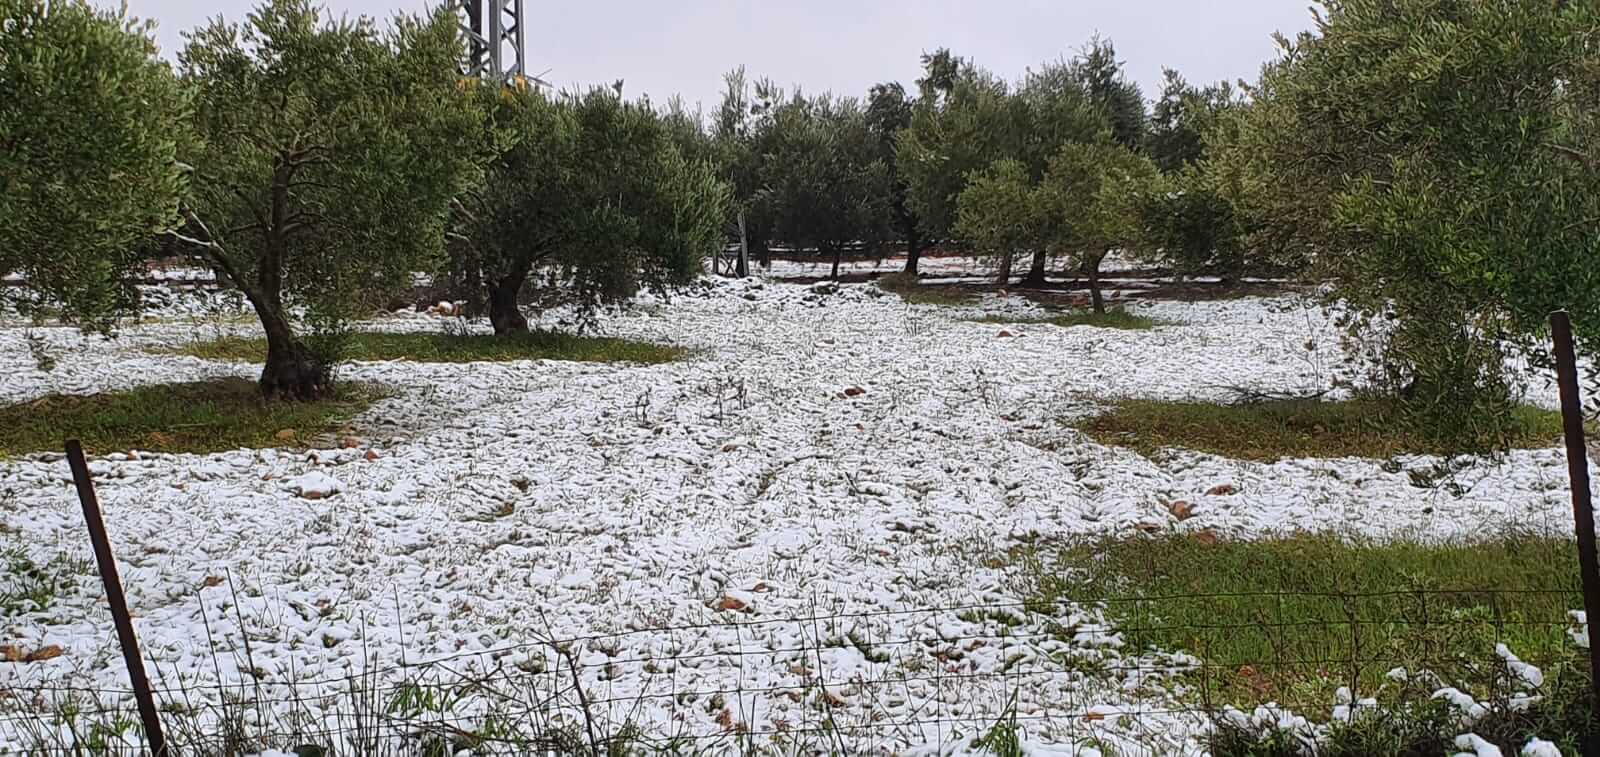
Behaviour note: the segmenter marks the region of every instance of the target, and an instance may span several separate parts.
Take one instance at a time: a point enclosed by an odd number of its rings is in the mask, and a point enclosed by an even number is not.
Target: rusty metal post
[[[97,563],[144,728],[151,754],[155,757],[169,757],[153,695],[140,653],[137,639],[93,484],[80,442],[74,438],[65,442],[66,453],[90,535]]]
[[[1591,728],[1600,728],[1600,560],[1596,553],[1596,536],[1591,488],[1588,468],[1589,464],[1584,435],[1584,417],[1579,391],[1579,379],[1570,316],[1564,311],[1558,311],[1550,316],[1554,343],[1558,381],[1578,546],[1584,605],[1587,623],[1593,704],[1591,712]]]

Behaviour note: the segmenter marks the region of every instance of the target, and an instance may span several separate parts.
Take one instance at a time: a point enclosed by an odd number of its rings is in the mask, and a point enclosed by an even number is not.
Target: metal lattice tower
[[[463,64],[463,74],[502,81],[509,81],[526,75],[523,23],[524,19],[524,0],[452,0],[452,7],[464,17],[462,27],[468,38],[467,57]]]

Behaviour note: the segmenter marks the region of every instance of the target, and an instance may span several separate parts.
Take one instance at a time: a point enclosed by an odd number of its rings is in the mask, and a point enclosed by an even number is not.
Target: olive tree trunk
[[[260,390],[266,399],[313,400],[322,397],[331,389],[332,370],[325,356],[315,355],[296,334],[282,303],[282,267],[287,256],[291,226],[288,209],[288,189],[293,167],[281,163],[275,170],[270,197],[269,222],[263,230],[263,244],[257,253],[257,268],[254,286],[250,286],[226,260],[219,248],[214,247],[225,273],[242,289],[261,322],[268,346],[267,354],[259,381]]]
[[[265,332],[268,346],[266,359],[259,381],[259,386],[266,399],[313,400],[324,396],[331,387],[331,370],[321,357],[316,355],[294,334],[292,326],[276,298],[248,295],[254,307]]]
[[[739,279],[749,276],[749,251],[745,213],[741,210],[738,214],[737,219],[739,231],[739,256],[737,262],[736,275]]]
[[[532,268],[532,262],[528,261],[515,266],[499,278],[492,281],[488,294],[488,306],[490,323],[496,335],[503,335],[528,332],[529,325],[519,305],[519,295]]]
[[[1042,248],[1034,252],[1029,272],[1018,285],[1026,287],[1041,288],[1047,284],[1045,272],[1047,260],[1047,252]]]
[[[1082,269],[1088,280],[1093,311],[1098,314],[1104,314],[1106,310],[1102,291],[1100,285],[1100,266],[1108,251],[1102,251],[1098,253],[1089,255],[1083,260]]]
[[[922,250],[922,241],[919,234],[912,228],[906,231],[907,243],[907,256],[905,272],[915,276],[919,271],[920,257]]]

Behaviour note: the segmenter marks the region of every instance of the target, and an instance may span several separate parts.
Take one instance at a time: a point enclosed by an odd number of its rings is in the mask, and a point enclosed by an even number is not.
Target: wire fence
[[[1582,604],[1576,590],[1414,591],[1361,593],[1243,593],[1099,598],[773,618],[730,612],[728,620],[567,638],[545,638],[405,665],[364,658],[355,675],[313,678],[268,671],[235,649],[235,668],[253,672],[230,681],[185,683],[156,666],[154,693],[172,754],[254,754],[278,750],[301,754],[822,754],[945,753],[1032,741],[1109,754],[1192,754],[1211,748],[1220,729],[1280,728],[1288,716],[1326,723],[1358,710],[1469,697],[1462,712],[1516,714],[1581,669],[1578,620],[1565,610]],[[0,691],[0,737],[18,753],[135,754],[145,748],[130,690],[38,685]],[[1207,607],[1225,608],[1211,621],[1201,620]]]

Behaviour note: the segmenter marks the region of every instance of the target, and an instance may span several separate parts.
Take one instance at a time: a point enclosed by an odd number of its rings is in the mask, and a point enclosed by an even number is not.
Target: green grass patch
[[[417,333],[373,332],[352,332],[344,345],[344,359],[358,361],[408,360],[418,362],[455,362],[537,360],[542,359],[593,362],[628,362],[650,364],[668,362],[681,358],[686,352],[683,348],[605,337],[584,336],[548,331],[539,331],[509,335],[459,335],[421,332]],[[177,353],[213,360],[244,362],[262,362],[265,358],[267,346],[264,337],[225,337],[214,340],[202,341],[176,348]]]
[[[76,590],[82,578],[93,573],[90,565],[63,552],[57,554],[42,565],[36,562],[19,545],[0,549],[0,618],[12,619],[30,612],[48,611],[58,598]],[[7,537],[9,541],[19,537]]]
[[[897,295],[907,304],[915,304],[941,306],[967,306],[976,303],[978,299],[977,294],[952,286],[923,286],[916,274],[896,273],[879,277],[876,281],[879,288]]]
[[[1131,330],[1148,330],[1165,323],[1160,320],[1127,312],[1121,309],[1111,309],[1104,313],[1084,312],[1055,313],[1035,316],[1023,315],[1012,316],[989,314],[980,317],[965,319],[973,322],[993,324],[1047,324],[1064,328],[1078,326],[1087,326]]]
[[[1449,453],[1428,438],[1407,431],[1405,425],[1396,421],[1393,409],[1381,401],[1364,399],[1339,401],[1279,400],[1237,404],[1151,400],[1118,401],[1111,410],[1084,422],[1078,427],[1102,443],[1129,447],[1147,454],[1163,448],[1177,447],[1239,459],[1270,461],[1285,457],[1348,457],[1387,458],[1398,454]],[[1557,412],[1526,406],[1516,409],[1515,432],[1507,441],[1513,448],[1537,448],[1552,445],[1561,437],[1561,419]]]
[[[1066,547],[1047,560],[1033,562],[1037,582],[1032,593],[1046,607],[1060,601],[1104,600],[1110,618],[1133,648],[1189,652],[1205,663],[1187,682],[1217,705],[1251,706],[1274,701],[1302,712],[1327,714],[1338,686],[1349,686],[1364,697],[1399,687],[1385,675],[1392,669],[1429,670],[1481,700],[1512,692],[1495,645],[1502,641],[1523,659],[1543,666],[1571,658],[1569,610],[1582,607],[1575,541],[1512,534],[1474,543],[1433,545],[1352,541],[1329,535],[1306,535],[1254,541],[1202,539],[1176,534],[1090,541]]]
[[[236,377],[203,382],[157,385],[94,395],[52,395],[0,408],[0,457],[43,451],[60,451],[66,438],[79,438],[88,452],[101,454],[132,449],[159,452],[209,453],[240,448],[299,446],[315,435],[336,431],[349,419],[383,396],[383,390],[370,384],[340,383],[331,397],[313,402],[265,402],[255,382]],[[280,439],[279,431],[293,431]]]

